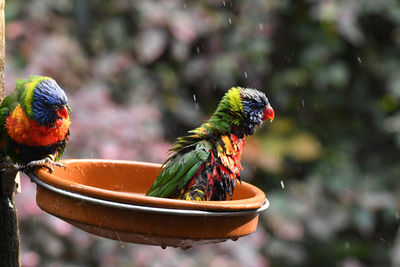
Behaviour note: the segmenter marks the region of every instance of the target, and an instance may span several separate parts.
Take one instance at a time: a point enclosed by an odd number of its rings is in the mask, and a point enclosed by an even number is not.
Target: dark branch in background
[[[15,182],[15,177],[16,173],[1,172],[0,183],[0,266],[7,266],[11,267],[16,266],[20,266],[20,258],[19,235],[17,216],[14,198],[13,194]],[[0,100],[4,100],[4,77],[5,55],[5,18],[4,14],[5,0],[0,0]],[[5,160],[3,156],[1,159],[1,164]]]

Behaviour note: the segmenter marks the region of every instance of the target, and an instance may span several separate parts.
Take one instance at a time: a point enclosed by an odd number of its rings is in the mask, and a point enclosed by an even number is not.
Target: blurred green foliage
[[[261,221],[267,241],[253,248],[264,260],[257,263],[243,261],[237,264],[253,266],[373,266],[400,266],[399,198],[400,160],[400,3],[395,0],[334,1],[330,0],[208,1],[185,1],[179,0],[149,1],[90,1],[44,0],[30,1],[14,0],[6,3],[7,29],[7,80],[10,88],[16,76],[38,73],[51,75],[70,91],[80,92],[100,85],[107,89],[113,101],[125,108],[143,104],[156,108],[162,115],[152,121],[160,124],[162,130],[155,128],[169,141],[198,125],[212,113],[225,90],[233,86],[253,87],[265,91],[276,112],[276,120],[259,130],[256,136],[248,138],[244,157],[245,167],[243,177],[263,189],[271,203],[269,210],[262,215]],[[79,153],[72,149],[71,156],[84,155],[85,141],[80,139]],[[74,116],[80,117],[80,110],[74,110]]]

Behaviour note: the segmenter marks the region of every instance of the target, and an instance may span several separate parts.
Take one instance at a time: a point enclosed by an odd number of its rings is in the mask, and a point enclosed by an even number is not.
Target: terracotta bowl
[[[29,175],[37,185],[37,192],[36,201],[41,209],[70,223],[83,230],[96,235],[121,241],[152,245],[180,247],[185,249],[197,245],[220,242],[230,239],[235,240],[256,230],[259,213],[268,207],[268,203],[263,192],[254,186],[244,182],[237,184],[232,201],[188,201],[144,196],[145,193],[152,184],[160,171],[161,165],[141,162],[108,160],[63,160],[62,163],[66,165],[66,169],[58,168],[51,174],[45,169],[38,169]]]

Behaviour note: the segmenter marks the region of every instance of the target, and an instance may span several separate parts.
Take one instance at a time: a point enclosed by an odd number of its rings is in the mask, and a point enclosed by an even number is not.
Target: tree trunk
[[[13,192],[15,173],[7,173],[1,172],[0,195],[0,266],[8,266],[6,267],[20,266],[20,257],[19,238],[19,234],[17,216],[14,199]]]
[[[19,234],[17,216],[13,193],[15,181],[14,181],[16,173],[9,173],[1,172],[0,175],[0,266],[11,267],[16,266],[20,266]],[[5,15],[4,17],[5,0],[0,0],[0,100],[4,99],[4,78],[5,56]],[[3,163],[4,159],[0,159]]]

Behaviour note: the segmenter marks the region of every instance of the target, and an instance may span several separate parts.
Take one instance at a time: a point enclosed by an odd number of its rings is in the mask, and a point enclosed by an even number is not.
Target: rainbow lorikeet
[[[171,155],[164,164],[164,168],[146,194],[147,196],[173,198],[188,200],[226,200],[228,194],[231,200],[236,181],[240,181],[241,159],[246,136],[254,133],[256,126],[260,126],[264,120],[274,120],[274,112],[265,94],[255,89],[233,87],[225,94],[212,117],[196,129],[189,131],[189,135],[178,138],[175,144],[170,151]]]
[[[30,76],[27,80],[18,79],[16,83],[16,90],[4,99],[0,106],[0,145],[1,153],[13,161],[6,167],[21,170],[25,170],[39,166],[43,166],[52,171],[52,166],[64,166],[56,161],[62,156],[68,142],[70,122],[69,114],[70,110],[67,104],[67,97],[65,93],[59,86],[54,79],[42,76]]]

